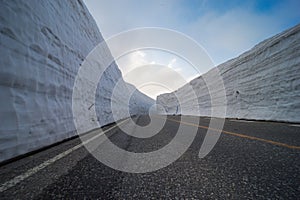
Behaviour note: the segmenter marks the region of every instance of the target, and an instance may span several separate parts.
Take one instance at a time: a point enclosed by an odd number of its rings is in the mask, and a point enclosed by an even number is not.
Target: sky
[[[163,52],[158,50],[140,49],[129,53],[116,60],[126,81],[133,84],[140,90],[149,96],[155,99],[157,95],[166,92],[170,92],[175,90],[194,78],[206,72],[213,67],[239,55],[250,49],[258,43],[272,36],[300,23],[300,0],[294,0],[199,0],[153,0],[149,1],[143,0],[84,0],[85,3],[96,22],[104,38],[107,39],[128,30],[146,27],[158,27],[172,30],[182,33],[196,42],[204,49],[212,61],[213,65],[208,65],[199,72],[181,57],[170,52]],[[174,76],[170,75],[176,73],[186,81],[173,81]],[[166,70],[156,70],[160,67]],[[170,84],[166,84],[169,80]],[[161,78],[159,81],[157,77]]]

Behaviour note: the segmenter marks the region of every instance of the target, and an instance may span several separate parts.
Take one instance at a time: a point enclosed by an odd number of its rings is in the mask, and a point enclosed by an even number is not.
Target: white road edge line
[[[233,122],[237,122],[250,123],[254,122],[256,121],[246,120],[229,120]]]
[[[76,150],[80,148],[86,144],[97,138],[101,136],[107,132],[113,129],[129,120],[130,119],[125,119],[125,120],[119,123],[97,135],[85,141],[80,144],[73,147],[67,150],[48,160],[35,167],[30,169],[26,172],[4,183],[0,186],[0,192],[2,192],[9,189],[29,177],[33,175],[39,171],[50,165],[60,159],[66,156]]]
[[[300,127],[300,124],[291,124],[288,126],[296,127]]]

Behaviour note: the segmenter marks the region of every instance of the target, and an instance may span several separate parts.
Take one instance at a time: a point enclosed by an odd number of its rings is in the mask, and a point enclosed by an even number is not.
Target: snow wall
[[[79,68],[85,58],[92,49],[103,40],[94,20],[81,0],[30,0],[26,1],[12,0],[8,1],[1,1],[0,12],[0,66],[0,162],[71,137],[77,134],[73,120],[72,107],[72,92],[75,78]],[[113,92],[119,99],[118,103],[121,111],[129,105],[121,100],[135,90],[129,101],[130,114],[147,113],[149,108],[155,101],[136,90],[133,86],[126,83],[122,80],[122,75],[114,61],[105,72],[101,79],[97,89],[95,107],[98,118],[89,120],[98,120],[100,125],[104,125],[127,116],[123,113],[113,119],[110,108],[112,91],[117,81],[123,83],[122,90]],[[111,56],[108,49],[104,56]]]
[[[292,28],[270,38],[262,42],[243,54],[216,67],[174,92],[160,95],[157,99],[157,103],[163,106],[167,113],[172,114],[211,116],[211,96],[217,96],[218,90],[209,91],[205,79],[210,77],[214,78],[212,74],[219,70],[220,77],[223,79],[226,95],[226,100],[219,104],[220,107],[227,106],[224,117],[231,118],[283,121],[300,123],[300,24]],[[177,96],[186,100],[179,105]],[[197,105],[200,109],[195,110],[194,101],[197,101]],[[195,99],[190,98],[194,91],[196,94]],[[221,82],[213,82],[209,84],[221,84]],[[188,88],[192,85],[193,91]]]

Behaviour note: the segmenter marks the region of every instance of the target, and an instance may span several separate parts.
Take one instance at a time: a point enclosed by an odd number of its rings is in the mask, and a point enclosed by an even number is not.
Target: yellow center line
[[[197,124],[181,121],[173,119],[166,118],[168,120],[180,123],[187,125],[188,125],[205,129],[209,130],[220,131],[225,134],[231,135],[243,138],[260,141],[267,143],[268,143],[279,146],[285,147],[287,148],[300,150],[300,146],[296,146],[290,145],[283,143],[270,140],[265,139],[252,136],[250,136],[238,133],[227,131],[222,130],[208,127],[206,126],[202,126]]]

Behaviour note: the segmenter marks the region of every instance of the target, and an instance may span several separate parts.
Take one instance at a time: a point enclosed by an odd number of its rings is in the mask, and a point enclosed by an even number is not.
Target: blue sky
[[[199,43],[207,52],[215,65],[220,64],[245,52],[261,41],[281,32],[286,29],[300,23],[300,0],[252,0],[246,0],[242,1],[236,0],[155,0],[148,1],[144,0],[84,0],[89,10],[95,19],[104,38],[108,38],[123,31],[141,27],[160,27],[175,30],[185,34]],[[135,58],[118,64],[124,74],[124,69],[130,65],[136,65],[131,61],[137,61],[137,63],[153,62],[155,60],[148,60],[147,57],[151,58],[155,57],[149,52],[138,52],[137,55],[129,55]],[[200,74],[193,72],[189,66],[176,66],[183,68],[183,71],[190,71],[185,79],[189,80]],[[158,64],[167,65],[176,59],[166,55],[166,60]],[[142,62],[136,60],[142,59]],[[139,55],[143,55],[139,59]],[[176,65],[176,63],[171,64]]]

